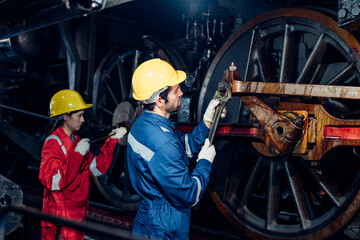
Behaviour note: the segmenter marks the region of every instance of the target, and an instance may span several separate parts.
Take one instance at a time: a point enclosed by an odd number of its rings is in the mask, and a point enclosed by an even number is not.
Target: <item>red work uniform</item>
[[[83,157],[80,153],[74,151],[77,144],[81,139],[78,135],[72,134],[73,140],[65,133],[62,127],[58,127],[45,141],[42,150],[42,160],[40,166],[39,179],[44,187],[43,208],[43,212],[63,217],[69,219],[81,221],[85,220],[86,207],[88,206],[89,181],[89,175],[97,177],[105,173],[111,164],[113,159],[113,152],[118,139],[107,138],[103,146],[101,147],[99,156],[95,156],[90,152]],[[56,239],[56,225],[49,222],[42,221],[42,239],[51,240]],[[61,235],[63,240],[69,239],[76,240],[84,238],[84,233],[65,227],[61,227]]]

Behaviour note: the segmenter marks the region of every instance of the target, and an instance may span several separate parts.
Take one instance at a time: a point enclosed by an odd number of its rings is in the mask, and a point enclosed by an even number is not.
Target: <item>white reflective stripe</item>
[[[52,188],[51,190],[53,191],[60,190],[60,188],[59,184],[61,179],[61,175],[59,169],[57,169],[58,173],[54,175],[53,174],[52,181]]]
[[[54,135],[51,135],[47,137],[45,141],[45,142],[49,140],[53,139],[57,140],[58,144],[60,145],[62,150],[65,156],[67,153],[67,149],[66,151],[65,145],[64,147],[61,140],[58,136]]]
[[[196,201],[191,207],[195,206],[198,202],[199,200],[202,189],[202,187],[199,179],[198,178],[198,177],[193,176],[193,177],[197,182],[198,185],[197,190],[197,194]]]
[[[65,146],[61,146],[61,148],[63,151],[64,155],[68,154],[67,153]]]
[[[185,146],[186,152],[188,157],[191,158],[193,155],[192,154],[188,140],[188,134],[185,134]]]
[[[97,165],[96,158],[95,156],[93,160],[91,163],[89,168],[91,172],[92,172],[95,177],[101,176],[103,174],[97,169]]]
[[[57,140],[59,145],[61,146],[62,145],[62,141],[61,140],[58,136],[54,135],[51,135],[47,137],[45,141],[45,142],[49,140],[53,139]]]
[[[146,161],[150,161],[154,154],[155,153],[144,145],[140,143],[129,133],[128,136],[128,145],[129,143],[135,153],[140,154],[142,158],[146,160]]]
[[[170,132],[170,130],[166,129],[168,128],[160,127],[161,128],[163,132]]]

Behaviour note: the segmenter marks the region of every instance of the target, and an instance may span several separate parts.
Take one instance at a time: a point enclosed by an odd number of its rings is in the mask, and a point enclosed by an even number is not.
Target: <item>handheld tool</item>
[[[127,121],[125,122],[118,123],[114,126],[112,126],[108,129],[111,130],[121,127],[125,127],[127,130],[127,132],[129,132],[131,125],[131,123]],[[108,135],[97,138],[90,141],[90,144],[103,140],[114,135],[115,135],[115,133],[111,133],[111,131]]]
[[[216,130],[221,114],[223,110],[226,105],[230,100],[232,96],[231,91],[231,78],[234,78],[234,73],[240,77],[240,73],[237,69],[236,71],[236,67],[233,62],[227,71],[225,69],[224,77],[221,82],[219,82],[217,91],[215,93],[213,99],[218,99],[220,103],[219,104],[216,108],[212,124],[210,129],[209,138],[210,144],[212,143]]]

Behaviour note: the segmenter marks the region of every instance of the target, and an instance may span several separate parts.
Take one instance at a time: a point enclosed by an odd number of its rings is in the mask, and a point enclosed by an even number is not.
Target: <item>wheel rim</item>
[[[97,129],[103,130],[117,122],[114,118],[117,115],[123,115],[118,112],[119,107],[126,106],[126,113],[131,114],[135,113],[131,106],[135,107],[136,103],[132,98],[132,93],[131,84],[132,74],[138,65],[147,60],[154,58],[160,58],[172,64],[176,68],[181,69],[185,69],[184,62],[170,44],[160,39],[150,36],[145,36],[132,46],[126,48],[119,45],[115,46],[104,58],[101,62],[94,76],[94,82],[93,101],[94,109],[92,118]],[[112,164],[106,173],[99,177],[94,177],[95,183],[104,197],[113,205],[131,211],[136,210],[139,201],[139,197],[132,188],[128,175],[127,169],[126,152],[126,146],[122,144],[117,146],[114,152],[114,159]],[[128,116],[130,124],[134,120],[135,116]]]
[[[254,149],[251,144],[241,140],[232,141],[219,139],[215,141],[217,151],[217,159],[214,163],[209,185],[211,196],[222,213],[237,227],[246,232],[249,237],[257,239],[267,238],[271,239],[288,238],[324,239],[343,228],[352,218],[359,208],[360,188],[358,181],[360,176],[359,157],[348,148],[339,148],[329,153],[318,162],[305,161],[298,157],[291,156],[279,157],[263,156]],[[233,60],[241,72],[243,81],[287,82],[313,84],[330,84],[359,86],[358,54],[359,44],[350,33],[338,27],[336,21],[318,12],[304,9],[282,9],[261,15],[243,26],[226,41],[210,66],[201,90],[198,112],[203,113],[215,90],[218,82],[222,79],[223,72]],[[335,116],[353,116],[358,101],[325,100],[323,106]],[[230,111],[224,122],[249,122],[250,112],[238,97],[234,97],[227,107]],[[321,103],[315,99],[307,98],[300,101]],[[301,100],[289,98],[290,102]]]

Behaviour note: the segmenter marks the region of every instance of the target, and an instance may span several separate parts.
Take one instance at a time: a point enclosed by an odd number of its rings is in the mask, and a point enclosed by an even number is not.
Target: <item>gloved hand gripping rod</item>
[[[213,99],[218,99],[220,103],[218,103],[220,104],[216,107],[214,116],[210,130],[209,137],[210,145],[213,141],[213,140],[217,127],[220,117],[226,105],[230,100],[232,96],[231,91],[231,79],[233,79],[233,75],[234,71],[236,71],[236,65],[235,67],[233,62],[227,71],[225,69],[223,80],[218,84],[218,88],[214,95]],[[237,72],[240,76],[240,72],[237,71]]]
[[[112,130],[120,127],[125,127],[127,131],[128,132],[129,132],[131,125],[131,123],[127,121],[125,122],[118,123],[114,126],[109,127],[108,129]],[[100,141],[112,136],[116,134],[117,133],[113,133],[111,131],[108,135],[101,137],[98,138],[90,141],[89,143],[92,144],[92,143]]]

